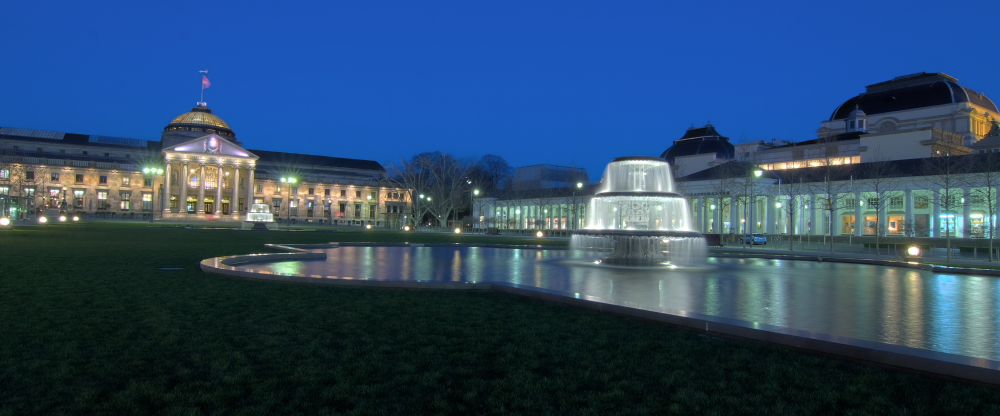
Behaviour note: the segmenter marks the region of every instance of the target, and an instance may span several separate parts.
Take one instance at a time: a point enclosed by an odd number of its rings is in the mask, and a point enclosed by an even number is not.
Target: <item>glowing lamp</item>
[[[0,226],[1,226],[5,227],[10,226],[11,222],[9,218],[3,217],[5,218],[0,218]]]
[[[921,255],[921,251],[919,247],[917,246],[911,246],[907,248],[906,252],[908,256],[913,257],[918,257]]]
[[[38,218],[38,221],[40,224],[44,224],[48,222],[48,220],[46,217],[42,216]]]
[[[76,222],[79,221],[80,218],[77,216],[73,216],[72,219],[72,221]]]
[[[58,217],[58,221],[61,222],[65,222],[67,219],[67,217],[63,215],[62,215]]]
[[[367,229],[371,229],[372,227],[372,225],[370,224],[368,224],[364,227]]]
[[[461,229],[459,228],[455,228],[454,231],[455,234],[459,234],[461,233]]]
[[[474,195],[478,196],[480,192],[479,191],[478,189],[477,189],[473,191]]]
[[[537,231],[536,233],[536,237],[539,238],[545,237],[544,236],[544,232],[542,231]]]
[[[404,226],[404,231],[410,231],[411,227],[407,225],[408,226]]]
[[[775,204],[776,209],[777,208],[781,208],[782,206],[783,205],[779,202]]]

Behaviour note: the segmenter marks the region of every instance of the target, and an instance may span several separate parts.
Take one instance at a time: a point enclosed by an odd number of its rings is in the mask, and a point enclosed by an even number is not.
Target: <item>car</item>
[[[746,235],[742,237],[741,243],[753,245],[757,245],[758,244],[762,245],[766,245],[768,240],[765,234],[755,233],[751,235]]]

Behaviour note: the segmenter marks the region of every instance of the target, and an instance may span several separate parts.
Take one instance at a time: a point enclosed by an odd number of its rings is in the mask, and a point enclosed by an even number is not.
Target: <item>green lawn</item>
[[[1000,414],[1000,390],[857,365],[769,346],[716,339],[656,324],[496,293],[482,292],[357,289],[236,280],[199,272],[197,262],[208,257],[264,251],[263,243],[312,243],[333,241],[496,242],[496,238],[379,232],[254,232],[149,227],[143,224],[57,224],[0,231],[0,415],[59,414],[271,415],[280,414],[523,414],[527,415],[706,414],[834,414],[967,415]],[[504,242],[565,244],[564,240],[500,239]],[[156,271],[161,266],[184,267],[183,271]]]

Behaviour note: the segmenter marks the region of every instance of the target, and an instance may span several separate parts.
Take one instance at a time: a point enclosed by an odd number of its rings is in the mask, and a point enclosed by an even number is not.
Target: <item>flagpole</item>
[[[208,107],[204,104],[204,92],[205,86],[204,81],[204,76],[203,74],[203,80],[201,81],[201,99],[199,103],[200,106]],[[199,73],[207,74],[210,71],[206,70],[200,70]]]

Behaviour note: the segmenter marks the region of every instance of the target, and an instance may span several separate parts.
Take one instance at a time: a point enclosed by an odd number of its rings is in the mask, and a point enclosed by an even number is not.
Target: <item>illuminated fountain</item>
[[[684,267],[704,266],[707,253],[707,246],[702,235],[694,230],[686,198],[675,192],[669,164],[661,158],[636,156],[616,158],[607,166],[598,191],[588,205],[584,229],[574,232],[571,242],[571,249],[599,254],[603,264],[642,266],[666,265]]]
[[[268,230],[268,225],[274,222],[273,215],[270,211],[270,207],[266,204],[252,204],[246,218],[245,222],[253,225],[251,229],[256,230]]]

